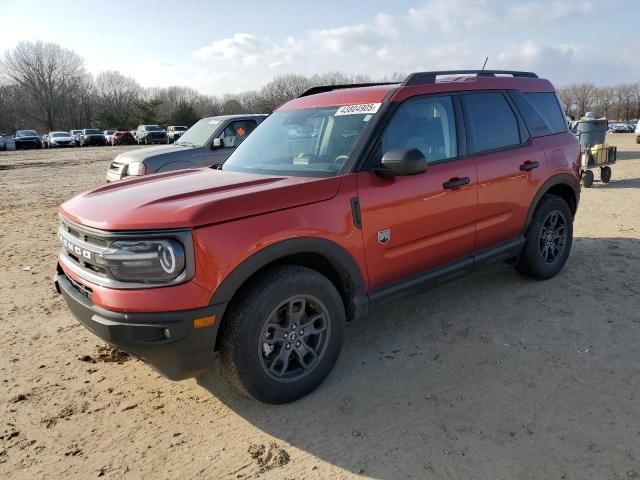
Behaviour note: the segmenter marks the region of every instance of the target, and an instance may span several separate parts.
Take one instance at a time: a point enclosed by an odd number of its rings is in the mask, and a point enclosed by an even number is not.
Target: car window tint
[[[530,132],[533,137],[539,137],[553,134],[554,132],[552,127],[535,106],[531,104],[527,98],[521,93],[517,91],[511,92],[511,96],[515,103],[517,108],[522,116]]]
[[[567,124],[561,108],[555,94],[550,92],[540,93],[525,93],[524,95],[529,102],[546,121],[551,127],[553,133],[567,132]]]
[[[453,104],[451,96],[438,96],[408,100],[401,105],[386,128],[382,138],[380,159],[387,152],[394,149],[411,149],[415,148],[421,151],[429,162],[457,157],[457,140]]]
[[[470,152],[475,153],[508,147],[520,144],[520,138],[517,120],[512,110],[503,94],[496,92],[487,92],[467,95],[463,95],[462,99],[467,119],[467,130],[470,142]]]

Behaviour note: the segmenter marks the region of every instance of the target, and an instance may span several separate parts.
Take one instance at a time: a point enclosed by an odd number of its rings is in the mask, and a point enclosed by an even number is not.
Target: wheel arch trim
[[[315,237],[301,237],[281,241],[264,248],[242,261],[221,283],[211,298],[209,305],[228,303],[247,281],[256,273],[263,268],[282,259],[293,255],[306,253],[318,255],[326,259],[348,285],[350,292],[348,300],[354,313],[353,317],[360,317],[366,314],[368,307],[368,297],[366,293],[363,273],[354,258],[345,248],[334,242],[323,238]]]
[[[557,174],[548,179],[539,189],[535,195],[528,211],[523,231],[526,232],[532,220],[534,214],[541,200],[552,188],[560,185],[568,187],[573,191],[575,203],[575,207],[573,212],[575,215],[580,197],[580,185],[578,180],[573,175],[566,173],[560,173],[562,174]],[[569,207],[572,208],[571,204]]]

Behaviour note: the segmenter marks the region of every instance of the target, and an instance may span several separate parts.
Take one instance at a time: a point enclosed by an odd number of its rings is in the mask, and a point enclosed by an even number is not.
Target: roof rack
[[[500,70],[447,70],[445,71],[417,72],[409,75],[402,84],[404,86],[431,84],[435,83],[438,76],[465,75],[475,75],[478,77],[494,77],[497,75],[509,75],[520,78],[539,78],[534,72]]]
[[[307,90],[301,94],[298,98],[331,91],[341,89],[345,89],[362,87],[366,87],[388,85],[397,84],[400,82],[379,82],[377,83],[367,83],[351,84],[333,85],[319,86],[313,87]]]

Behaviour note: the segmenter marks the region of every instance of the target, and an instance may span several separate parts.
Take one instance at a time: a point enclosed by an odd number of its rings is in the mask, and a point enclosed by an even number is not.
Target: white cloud
[[[543,3],[539,1],[513,5],[508,10],[509,18],[532,21],[551,21],[572,18],[575,20],[585,14],[593,13],[593,6],[591,2],[557,0]]]
[[[410,8],[405,18],[406,22],[415,29],[425,32],[432,31],[438,31],[451,32],[455,30],[469,30],[485,24],[493,20],[498,13],[492,2],[485,0],[429,0],[420,8]]]
[[[346,26],[331,29],[317,30],[310,32],[308,36],[310,42],[316,49],[327,50],[332,53],[342,55],[346,55],[355,52],[374,52],[378,50],[384,49],[389,41],[397,37],[396,20],[393,16],[385,14],[378,14],[371,23]]]
[[[278,45],[272,42],[267,38],[262,38],[246,33],[235,33],[233,37],[217,40],[211,44],[195,51],[194,56],[202,60],[214,60],[218,61],[225,60],[235,65],[250,67],[265,63],[272,69],[292,63],[299,50],[296,39],[290,38],[286,39],[282,45]]]
[[[592,17],[596,9],[591,1],[560,0],[512,2],[505,0],[424,0],[420,5],[395,15],[381,13],[364,22],[311,30],[294,38],[274,39],[239,32],[230,37],[216,40],[192,53],[194,62],[208,71],[222,71],[214,88],[238,91],[240,85],[250,84],[254,89],[270,80],[274,74],[289,72],[309,74],[332,70],[368,74],[375,78],[388,75],[392,72],[480,67],[485,57],[489,56],[489,67],[534,70],[556,82],[586,81],[617,82],[621,76],[638,72],[638,54],[635,49],[627,56],[615,55],[619,60],[603,60],[610,52],[605,45],[594,45],[592,41],[573,42],[581,21]],[[610,70],[593,71],[593,62],[583,50],[599,51],[598,64],[611,66]],[[554,39],[568,39],[564,45],[554,45]],[[573,28],[573,35],[564,34],[565,28]],[[526,33],[532,34],[533,40],[527,40]]]

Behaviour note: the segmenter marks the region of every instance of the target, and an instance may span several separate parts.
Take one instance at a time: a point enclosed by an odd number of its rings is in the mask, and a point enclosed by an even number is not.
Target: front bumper
[[[210,368],[214,359],[214,351],[218,329],[226,304],[222,304],[195,310],[159,313],[125,313],[110,311],[91,303],[91,291],[71,280],[59,266],[54,281],[56,289],[63,297],[69,308],[78,321],[98,337],[132,355],[139,358],[169,379],[178,380],[197,376]],[[196,329],[193,325],[193,320],[213,315],[217,319],[212,326]]]

